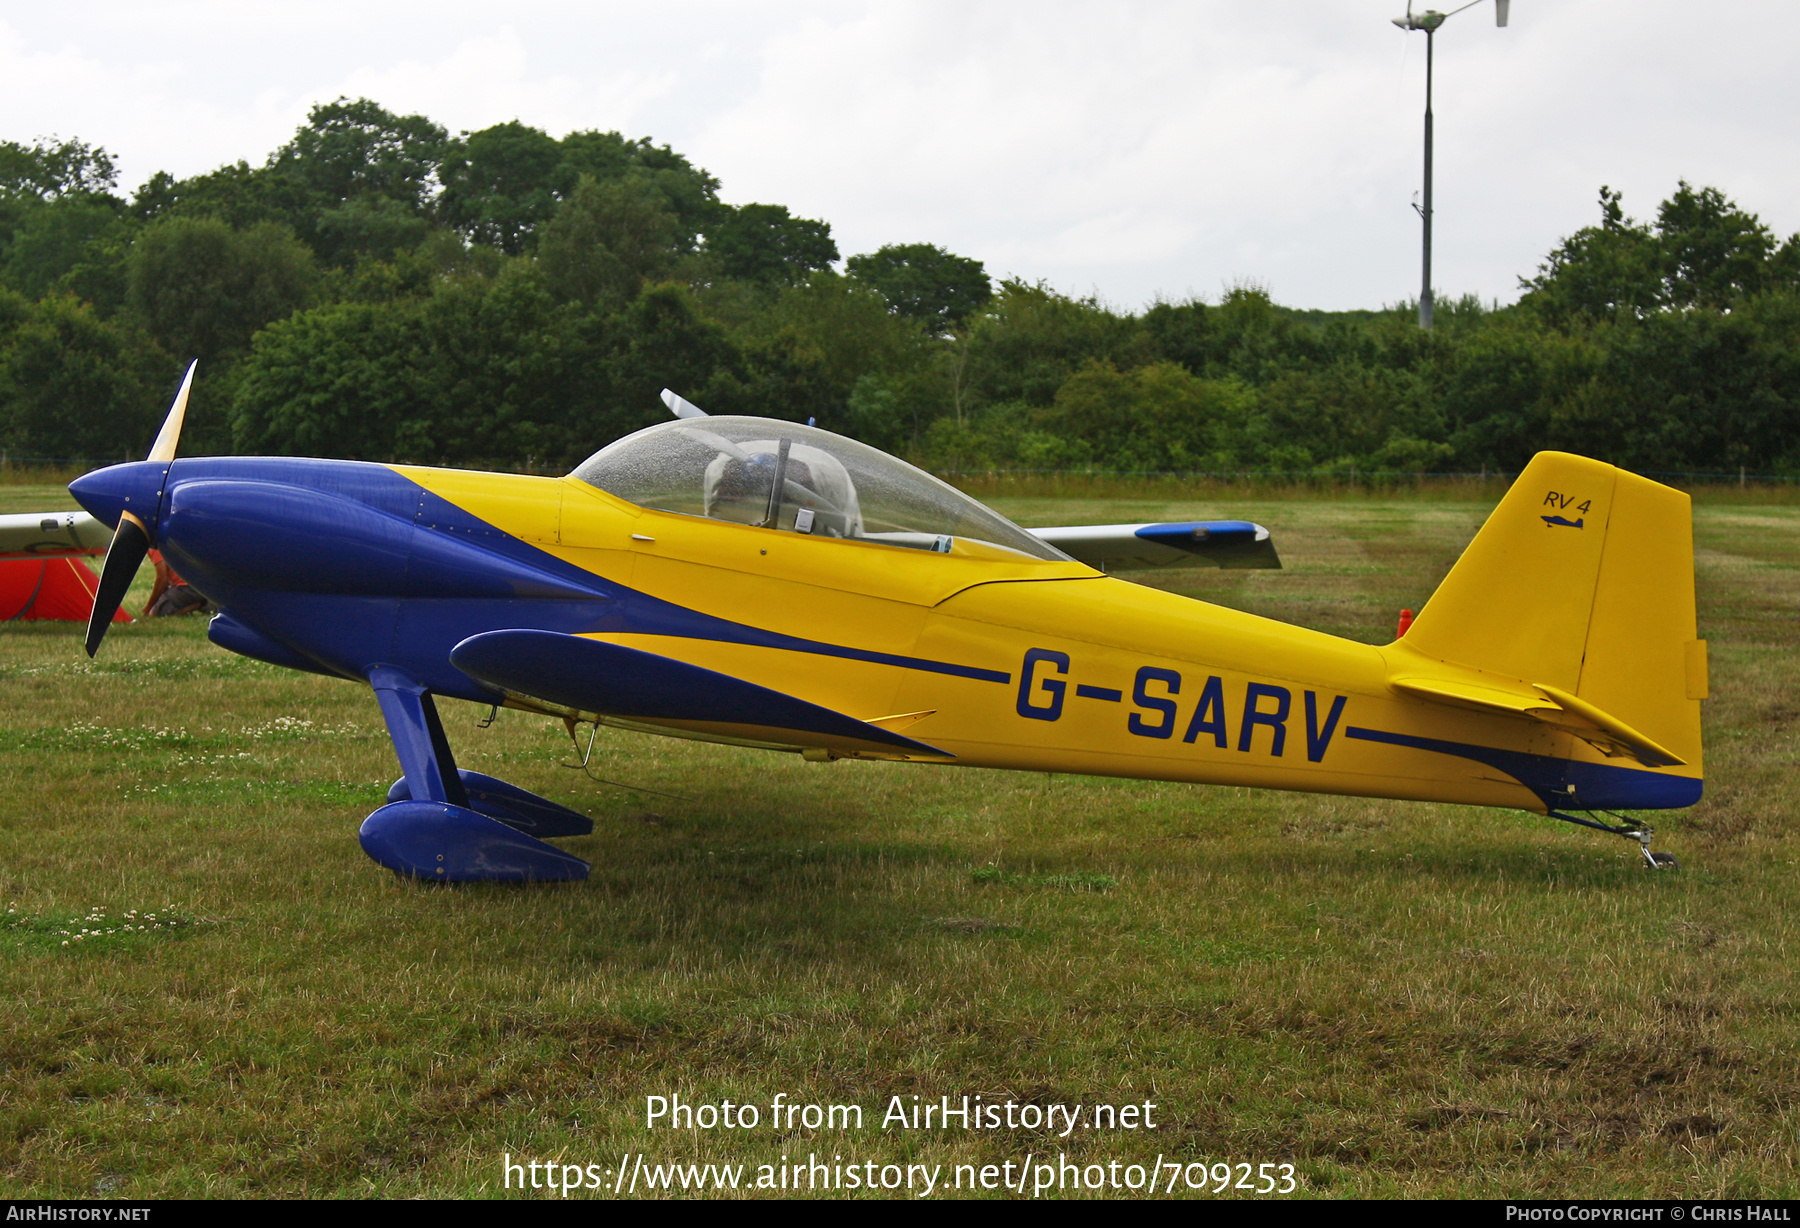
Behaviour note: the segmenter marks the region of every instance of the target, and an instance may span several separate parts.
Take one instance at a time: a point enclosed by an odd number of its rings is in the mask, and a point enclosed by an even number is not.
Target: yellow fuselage
[[[1473,670],[1426,658],[1401,641],[1377,648],[1108,577],[1078,562],[1039,561],[960,539],[948,554],[772,530],[639,507],[576,480],[395,467],[402,475],[529,544],[613,583],[683,608],[809,643],[848,649],[847,655],[673,635],[603,634],[593,636],[739,678],[892,730],[946,752],[956,764],[1311,791],[1546,810],[1543,795],[1492,763],[1416,744],[1452,744],[1543,761],[1616,766],[1594,746],[1534,719],[1402,695],[1389,680],[1427,676],[1470,685],[1504,685]],[[1698,756],[1677,774],[1699,776]]]

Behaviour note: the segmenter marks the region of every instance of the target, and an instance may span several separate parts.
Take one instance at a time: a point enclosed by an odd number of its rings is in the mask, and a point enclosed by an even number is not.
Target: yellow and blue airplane
[[[1636,838],[1652,867],[1673,861],[1649,850],[1650,827],[1611,812],[1689,807],[1702,795],[1699,702],[1707,693],[1705,644],[1696,637],[1689,499],[1684,494],[1593,460],[1546,451],[1527,466],[1403,638],[1381,647],[1354,642],[1111,578],[1096,565],[1279,565],[1266,530],[1244,522],[1024,530],[941,481],[876,449],[806,424],[708,415],[667,392],[675,418],[613,442],[561,479],[304,458],[174,458],[190,382],[185,382],[148,460],[99,469],[70,485],[78,502],[114,530],[87,639],[90,656],[151,544],[218,607],[208,633],[218,646],[267,662],[356,681],[373,688],[404,773],[360,830],[367,854],[400,874],[443,881],[580,879],[590,867],[544,839],[590,832],[589,818],[495,778],[457,768],[433,700],[437,695],[684,737],[799,752],[809,759],[867,758],[1221,784],[1526,809]]]

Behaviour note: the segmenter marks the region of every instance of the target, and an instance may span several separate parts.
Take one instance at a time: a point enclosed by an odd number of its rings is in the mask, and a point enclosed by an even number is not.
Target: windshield
[[[1065,561],[1066,555],[945,483],[877,449],[814,427],[751,417],[704,417],[661,423],[614,442],[576,468],[572,476],[619,497],[648,508],[788,531],[948,552],[957,538],[972,539],[1037,559]]]

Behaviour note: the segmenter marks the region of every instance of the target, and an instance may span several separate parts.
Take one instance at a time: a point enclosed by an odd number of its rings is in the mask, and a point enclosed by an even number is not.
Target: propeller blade
[[[146,459],[150,461],[169,461],[173,459],[184,421],[191,387],[197,365],[197,359],[191,362],[163,425]]]
[[[122,512],[106,554],[86,635],[86,652],[93,658],[150,547],[150,532],[144,522],[131,512]],[[174,459],[197,366],[197,359],[190,363],[164,422],[145,460],[166,463]]]
[[[150,538],[141,521],[134,515],[128,512],[122,514],[105,558],[86,635],[86,650],[91,659],[95,656],[109,626],[149,549]]]

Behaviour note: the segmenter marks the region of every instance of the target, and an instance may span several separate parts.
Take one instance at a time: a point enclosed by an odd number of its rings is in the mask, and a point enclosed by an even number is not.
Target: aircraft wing
[[[1210,565],[1230,569],[1273,569],[1282,567],[1269,531],[1259,524],[1238,520],[1216,521],[1037,528],[1028,531],[1074,558],[1104,571]]]
[[[0,515],[0,558],[45,558],[106,553],[113,532],[85,511],[59,511]]]

